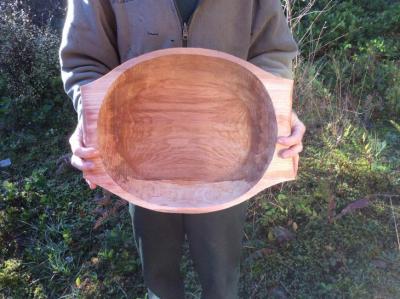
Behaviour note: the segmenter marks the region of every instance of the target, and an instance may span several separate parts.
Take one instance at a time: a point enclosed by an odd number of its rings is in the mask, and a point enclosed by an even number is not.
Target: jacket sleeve
[[[119,64],[115,23],[115,19],[108,0],[68,0],[68,7],[59,54],[61,69],[61,75],[64,85],[64,89],[73,102],[74,107],[78,114],[79,119],[81,117],[82,109],[80,86],[95,80],[101,77]]]
[[[278,76],[290,79],[293,77],[292,68],[292,60],[296,57],[298,50],[297,45],[288,26],[287,21],[282,8],[280,0],[255,0],[255,10],[253,22],[251,43],[249,51],[248,61],[260,67],[265,70]]]

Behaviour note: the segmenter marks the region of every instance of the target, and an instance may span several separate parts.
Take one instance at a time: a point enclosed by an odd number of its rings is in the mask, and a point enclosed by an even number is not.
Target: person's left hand
[[[302,141],[306,128],[304,124],[298,118],[296,113],[292,110],[291,123],[291,135],[286,137],[284,136],[279,136],[277,140],[279,144],[289,147],[279,152],[279,156],[284,159],[291,158],[296,158],[303,149],[303,145]]]

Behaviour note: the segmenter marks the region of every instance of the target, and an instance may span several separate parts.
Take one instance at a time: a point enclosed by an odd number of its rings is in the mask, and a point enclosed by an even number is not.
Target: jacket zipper
[[[173,0],[174,5],[180,22],[182,33],[182,47],[188,47],[189,31],[189,27],[193,18],[193,17],[197,11],[200,5],[200,2],[197,6],[195,10],[190,17],[188,22],[183,22],[183,19],[179,10],[176,0]]]
[[[184,47],[188,47],[188,38],[189,36],[188,25],[185,21],[183,24],[182,35],[182,46]]]

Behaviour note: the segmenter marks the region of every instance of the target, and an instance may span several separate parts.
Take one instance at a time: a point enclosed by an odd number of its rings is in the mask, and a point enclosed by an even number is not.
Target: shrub
[[[45,1],[39,0],[25,0],[23,3],[25,10],[30,11],[30,15],[34,24],[41,26],[46,26],[50,23],[53,28],[61,29],[62,24],[62,20],[64,19],[65,12],[66,0],[49,0]]]
[[[0,112],[4,111],[2,117],[10,116],[7,120],[8,127],[16,128],[24,123],[31,123],[38,119],[43,121],[46,117],[40,115],[49,111],[54,104],[54,100],[62,93],[62,87],[59,75],[58,49],[60,41],[59,35],[49,26],[40,27],[33,23],[29,13],[19,1],[0,3],[0,74],[1,90]]]
[[[350,56],[356,53],[366,53],[370,42],[378,37],[381,45],[380,57],[393,60],[399,58],[399,53],[400,41],[399,37],[400,27],[400,2],[389,0],[378,0],[374,1],[364,0],[359,1],[347,0],[334,1],[330,0],[314,1],[313,8],[302,19],[296,28],[295,33],[299,39],[305,37],[301,48],[306,57],[315,50],[312,46],[317,39],[319,43],[319,47],[314,55],[320,57],[331,51],[338,52],[342,52]],[[295,16],[305,8],[311,1],[307,1],[285,0],[293,3],[292,9]]]
[[[400,114],[400,74],[399,65],[400,41],[398,33],[400,29],[400,4],[390,0],[367,1],[339,0],[341,1],[323,0],[319,1],[283,0],[294,33],[298,40],[301,54],[296,64],[297,96],[311,123],[318,126],[324,121],[331,120],[346,122],[347,120],[360,121],[368,127],[375,121],[393,118]]]
[[[349,121],[362,123],[369,128],[374,122],[385,121],[389,119],[395,119],[400,113],[400,70],[398,62],[387,61],[380,63],[373,54],[363,54],[348,58],[341,56],[328,56],[315,62],[300,60],[296,69],[296,98],[304,117],[308,118],[307,123],[317,126],[321,125],[325,122],[339,122],[345,123]]]

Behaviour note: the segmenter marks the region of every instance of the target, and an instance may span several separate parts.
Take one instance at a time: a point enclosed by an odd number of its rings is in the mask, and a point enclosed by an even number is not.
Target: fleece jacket
[[[176,0],[68,0],[68,9],[64,27],[60,52],[61,71],[65,89],[72,101],[79,117],[81,116],[81,100],[80,87],[101,77],[123,62],[148,52],[161,49],[186,46],[212,49],[228,53],[248,61],[269,72],[282,77],[292,78],[291,63],[297,52],[297,47],[287,23],[280,0],[200,0],[188,24],[183,24],[177,6]]]

